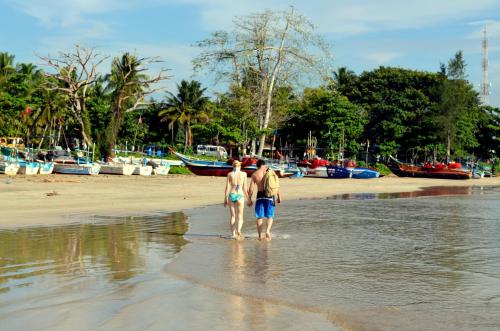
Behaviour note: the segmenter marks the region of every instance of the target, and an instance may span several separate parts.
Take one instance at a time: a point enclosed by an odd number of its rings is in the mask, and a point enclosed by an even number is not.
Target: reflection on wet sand
[[[58,282],[57,278],[64,278],[65,282],[84,276],[96,277],[110,283],[129,279],[145,270],[145,248],[154,244],[164,247],[166,252],[172,255],[180,251],[181,247],[187,243],[182,236],[187,230],[186,216],[180,212],[170,215],[138,218],[131,217],[117,218],[101,217],[91,224],[76,224],[60,226],[23,228],[12,230],[0,230],[0,293],[14,291],[18,288],[32,286],[41,280],[44,275],[55,277],[54,282]]]
[[[384,193],[358,193],[342,194],[336,195],[326,198],[328,200],[361,200],[384,199],[412,198],[436,196],[450,196],[461,195],[465,196],[473,194],[484,189],[489,189],[489,187],[479,187],[479,188],[470,186],[458,187],[452,187],[442,186],[440,187],[428,187],[419,191]]]

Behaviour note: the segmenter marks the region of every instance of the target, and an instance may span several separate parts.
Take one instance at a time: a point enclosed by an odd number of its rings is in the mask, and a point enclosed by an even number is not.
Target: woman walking
[[[233,170],[227,176],[224,201],[224,208],[229,204],[230,210],[230,226],[233,239],[243,239],[241,232],[243,221],[244,199],[248,199],[247,186],[247,174],[241,171],[241,162],[235,160],[233,163]]]

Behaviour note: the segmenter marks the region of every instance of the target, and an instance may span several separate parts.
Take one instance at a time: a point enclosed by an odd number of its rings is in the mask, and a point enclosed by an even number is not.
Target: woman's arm
[[[225,190],[224,199],[224,207],[226,207],[228,203],[228,197],[230,189],[230,185],[231,185],[230,181],[230,177],[231,173],[228,173],[227,178]]]
[[[243,173],[243,191],[246,199],[249,199],[248,188],[247,179],[247,175],[244,171]]]

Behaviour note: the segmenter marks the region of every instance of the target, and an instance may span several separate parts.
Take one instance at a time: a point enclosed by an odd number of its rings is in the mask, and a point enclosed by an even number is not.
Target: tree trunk
[[[42,136],[42,137],[38,146],[38,150],[39,148],[40,150],[43,143],[45,136],[48,126],[48,124],[46,124],[44,128],[44,130]]]
[[[187,124],[185,124],[184,127],[185,140],[184,153],[188,152],[187,151],[188,143],[188,133]]]

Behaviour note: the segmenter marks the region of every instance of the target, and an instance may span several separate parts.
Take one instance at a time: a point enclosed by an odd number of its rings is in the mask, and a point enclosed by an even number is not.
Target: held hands
[[[250,197],[248,200],[247,206],[248,204],[248,207],[251,207],[253,204],[252,200]]]

